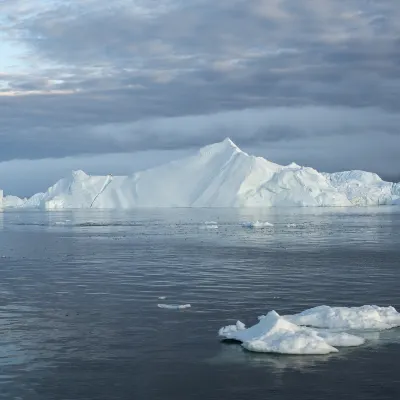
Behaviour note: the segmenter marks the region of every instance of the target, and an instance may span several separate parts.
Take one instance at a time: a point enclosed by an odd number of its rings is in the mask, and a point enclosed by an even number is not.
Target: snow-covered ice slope
[[[65,208],[115,208],[124,209],[138,207],[260,207],[283,206],[341,206],[391,204],[398,202],[400,197],[400,186],[382,181],[377,175],[359,171],[325,174],[308,167],[301,167],[294,163],[287,166],[278,165],[260,157],[251,156],[240,150],[229,138],[224,141],[201,148],[195,155],[128,176],[90,176],[82,171],[75,171],[68,177],[62,179],[44,193],[38,193],[28,200],[12,201],[8,206],[52,209]]]

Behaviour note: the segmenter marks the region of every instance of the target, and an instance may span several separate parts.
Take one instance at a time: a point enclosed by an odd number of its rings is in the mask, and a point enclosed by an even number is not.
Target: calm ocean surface
[[[217,336],[218,329],[239,319],[252,325],[258,316],[274,309],[280,313],[294,313],[317,305],[352,306],[367,304],[392,305],[400,311],[400,206],[364,209],[294,209],[254,210],[198,209],[144,210],[126,212],[90,211],[80,212],[0,212],[0,397],[7,399],[46,400],[223,400],[300,399],[309,400],[400,399],[400,329],[372,334],[366,345],[327,356],[284,356],[248,353],[238,345],[221,343]],[[246,229],[241,226],[242,222],[258,220],[272,222],[274,227],[265,229]],[[192,308],[180,311],[157,308],[158,303],[191,304]],[[210,225],[206,221],[217,221],[218,229]]]

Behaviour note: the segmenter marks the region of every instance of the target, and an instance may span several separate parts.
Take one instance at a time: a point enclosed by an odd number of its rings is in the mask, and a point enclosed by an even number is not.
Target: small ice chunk
[[[290,223],[286,225],[286,227],[291,228],[297,227],[297,224],[291,223]]]
[[[57,221],[53,224],[58,225],[66,225],[69,224],[67,223],[71,221],[67,220],[64,220],[66,221]]]
[[[261,228],[272,227],[273,225],[272,223],[259,221],[257,220],[258,221],[250,222],[246,222],[242,224],[243,227],[252,229],[257,228]]]
[[[158,304],[159,309],[160,308],[167,309],[172,309],[176,310],[189,308],[192,306],[189,304],[180,305],[166,304]]]
[[[394,307],[381,307],[374,305],[366,305],[359,307],[331,307],[323,305],[303,311],[298,314],[290,315],[283,317],[287,320],[297,325],[308,326],[319,328],[340,329],[365,330],[385,330],[400,326],[400,315]]]
[[[237,321],[235,325],[231,325],[224,327],[222,327],[219,331],[219,336],[226,337],[224,338],[229,338],[230,335],[238,331],[244,330],[246,329],[245,324],[240,321]]]
[[[218,223],[214,221],[206,221],[202,226],[203,229],[218,229]]]
[[[164,300],[168,297],[164,296],[160,296],[161,297],[157,297],[159,298],[157,299]]]

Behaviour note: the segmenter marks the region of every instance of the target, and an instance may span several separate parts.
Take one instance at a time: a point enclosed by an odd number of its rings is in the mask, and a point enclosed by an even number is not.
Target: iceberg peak
[[[75,178],[87,178],[88,176],[84,171],[80,170],[73,170],[72,172],[72,176]]]
[[[205,146],[200,149],[200,153],[204,154],[207,153],[211,153],[234,152],[239,152],[243,153],[241,149],[228,137],[222,141],[218,142],[208,145]]]
[[[295,169],[300,169],[301,167],[301,166],[294,162],[292,162],[286,166],[286,168]]]
[[[240,150],[238,146],[228,137],[227,137],[221,142],[223,143],[227,146],[229,146],[237,149]]]

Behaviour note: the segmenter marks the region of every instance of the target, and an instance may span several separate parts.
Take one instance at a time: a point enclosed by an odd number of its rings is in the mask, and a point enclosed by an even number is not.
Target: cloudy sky
[[[388,179],[400,178],[400,0],[0,0],[0,187],[19,195],[28,195],[45,188],[73,168],[81,168],[91,173],[127,173],[188,154],[198,147],[230,137],[243,149],[279,163],[297,162],[325,171],[360,169],[376,171]]]

